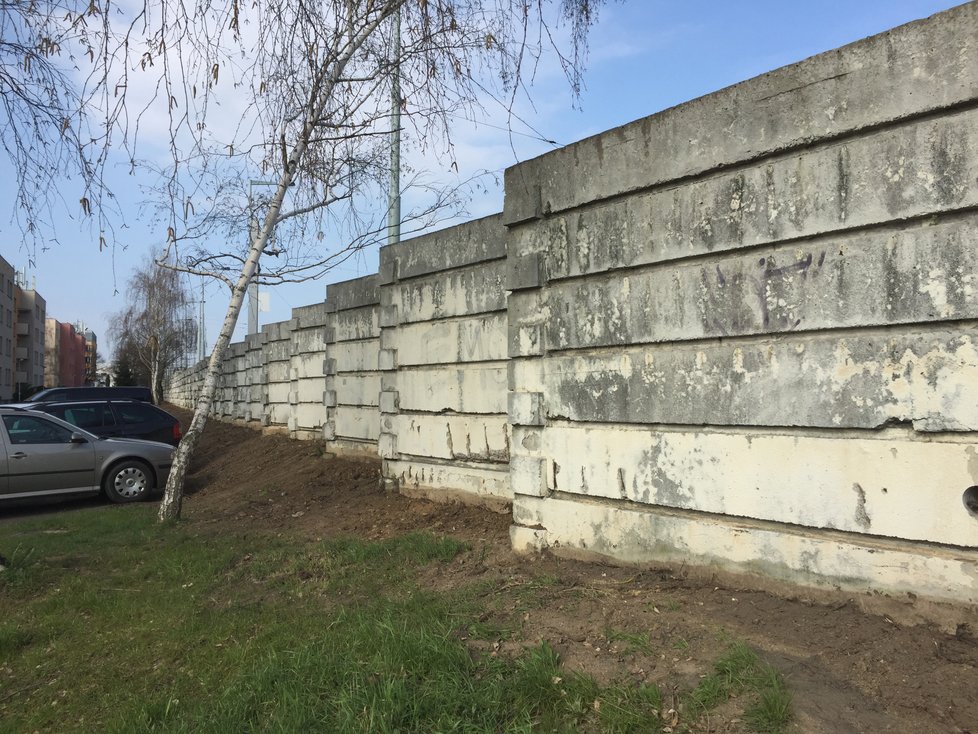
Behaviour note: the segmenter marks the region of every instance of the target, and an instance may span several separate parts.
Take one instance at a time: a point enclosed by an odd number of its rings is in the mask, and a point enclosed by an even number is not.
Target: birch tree
[[[164,385],[173,369],[196,344],[196,324],[188,315],[189,296],[177,270],[162,267],[150,261],[134,271],[127,284],[124,292],[129,305],[115,316],[113,331],[118,348],[125,348],[148,378],[154,402],[162,401]]]
[[[173,154],[172,166],[161,172],[161,191],[171,204],[167,212],[168,248],[160,262],[193,274],[218,278],[228,286],[229,300],[224,322],[211,353],[194,415],[178,448],[159,512],[160,521],[179,517],[185,473],[211,409],[217,379],[248,288],[265,254],[260,277],[270,283],[315,277],[382,238],[386,228],[391,89],[400,112],[402,138],[428,150],[436,148],[450,156],[452,121],[491,98],[512,110],[545,53],[552,53],[576,90],[587,29],[594,20],[596,0],[332,0],[214,4],[201,0],[188,18],[161,17],[146,63],[180,63],[181,85],[171,73],[166,90]],[[407,228],[428,226],[460,200],[456,190],[431,187],[419,206],[403,215]],[[257,185],[264,190],[259,212],[248,210],[242,223],[242,198]],[[408,172],[408,186],[424,187],[422,172]],[[555,42],[558,31],[568,43]],[[252,233],[241,246],[241,233]]]

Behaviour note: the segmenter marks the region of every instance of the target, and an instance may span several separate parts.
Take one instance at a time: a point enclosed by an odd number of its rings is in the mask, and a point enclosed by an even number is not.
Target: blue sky
[[[590,40],[591,51],[583,93],[576,105],[560,76],[543,68],[533,92],[534,107],[525,111],[526,120],[545,138],[567,144],[783,66],[959,4],[937,0],[821,0],[817,1],[747,0],[737,3],[714,0],[628,0],[603,7]],[[97,236],[79,224],[75,210],[58,217],[59,245],[36,255],[36,266],[30,273],[48,304],[48,315],[65,322],[83,321],[99,335],[102,355],[112,354],[107,335],[112,314],[126,307],[125,283],[130,272],[163,242],[163,235],[140,214],[138,182],[119,173],[117,180],[126,212],[125,247],[99,252]],[[500,172],[516,162],[543,154],[554,147],[535,138],[533,130],[519,129],[511,141],[495,127],[505,122],[499,114],[476,126],[460,121],[455,132],[457,162],[462,173],[487,168]],[[270,290],[268,312],[261,315],[262,323],[290,319],[291,308],[323,300],[326,283],[375,272],[376,252],[369,252],[318,281]],[[18,246],[19,235],[7,211],[0,210],[0,254],[17,268],[25,267],[28,255]],[[227,307],[226,288],[213,283],[205,286],[208,348],[213,343]],[[474,196],[468,208],[473,218],[502,210],[502,189],[490,183],[487,190]],[[233,340],[243,339],[248,312],[242,311]],[[0,179],[0,201],[10,201],[8,180]],[[432,171],[433,177],[449,176],[448,171]],[[194,289],[199,295],[201,282],[196,279]]]

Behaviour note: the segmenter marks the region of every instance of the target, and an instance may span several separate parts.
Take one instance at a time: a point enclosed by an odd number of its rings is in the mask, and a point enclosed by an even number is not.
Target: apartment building
[[[61,322],[49,317],[46,321],[44,387],[75,387],[94,383],[94,375],[89,375],[89,355],[94,343],[94,333],[84,330],[84,326]]]
[[[44,380],[46,301],[37,291],[33,283],[29,283],[26,275],[15,273],[14,302],[14,397],[18,397],[18,392],[43,385]]]
[[[0,257],[0,400],[9,400],[13,398],[15,363],[14,352],[15,330],[15,304],[14,300],[15,284],[15,269],[4,258]]]

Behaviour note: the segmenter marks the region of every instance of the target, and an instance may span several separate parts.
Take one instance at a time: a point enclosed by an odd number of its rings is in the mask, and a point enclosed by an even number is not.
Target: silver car
[[[134,439],[100,438],[59,419],[41,412],[14,408],[0,408],[0,500],[58,495],[86,494],[103,492],[113,502],[130,502],[143,499],[164,486],[172,463],[174,448],[168,444]]]

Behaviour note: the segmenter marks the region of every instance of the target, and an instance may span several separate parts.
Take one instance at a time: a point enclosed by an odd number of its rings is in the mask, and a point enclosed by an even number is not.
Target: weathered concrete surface
[[[587,504],[555,498],[527,498],[514,507],[513,547],[518,552],[527,553],[546,548],[559,556],[608,558],[627,563],[659,562],[777,579],[798,585],[905,596],[910,593],[923,598],[972,605],[978,602],[978,555],[975,551],[903,544],[835,533],[816,533],[799,528],[682,513],[640,510],[623,505]]]
[[[939,222],[818,239],[705,261],[698,259],[663,268],[642,269],[550,284],[544,304],[546,345],[549,350],[801,331],[978,318],[978,216],[970,215]]]
[[[375,303],[371,306],[343,311],[336,313],[332,321],[332,341],[347,341],[364,340],[379,337],[380,331],[378,323],[378,310]]]
[[[479,498],[511,500],[512,496],[509,486],[509,472],[505,469],[488,469],[478,465],[468,465],[461,462],[435,463],[428,459],[417,463],[407,460],[393,460],[385,462],[385,476],[396,479],[401,490],[430,497],[434,499],[446,498],[453,499],[459,497],[459,493]]]
[[[506,170],[504,219],[507,225],[690,176],[857,131],[955,106],[978,97],[978,6],[970,2],[950,11],[800,62],[552,152]]]
[[[355,309],[379,303],[379,278],[376,274],[328,285],[325,304],[327,311],[334,312]]]
[[[470,362],[505,360],[507,356],[506,338],[507,330],[507,319],[505,314],[494,314],[483,317],[439,321],[406,325],[382,334],[382,347],[397,350],[397,362],[398,366],[445,364]]]
[[[478,363],[459,366],[438,367],[423,369],[404,370],[398,373],[396,385],[400,409],[410,411],[446,412],[492,414],[501,414],[506,412],[507,369],[504,363]]]
[[[380,249],[380,282],[385,285],[391,283],[396,279],[404,279],[441,271],[452,270],[472,264],[506,257],[506,234],[499,215],[494,215],[385,247]]]
[[[514,233],[513,254],[545,252],[547,276],[552,279],[733,250],[971,207],[978,201],[977,163],[968,151],[978,144],[978,111],[969,110],[948,117],[911,123],[845,142],[828,145],[765,161],[762,165],[733,171],[546,219],[541,226],[518,228]]]
[[[401,413],[382,417],[384,431],[396,436],[396,448],[401,456],[480,462],[503,463],[508,462],[510,443],[505,416],[438,415],[426,414]]]
[[[755,432],[661,431],[615,427],[581,427],[563,424],[547,428],[540,454],[555,464],[547,477],[552,491],[807,526],[968,547],[978,545],[978,519],[970,515],[962,503],[962,492],[978,482],[978,446],[954,440],[910,440],[905,430],[855,436],[759,434]]]
[[[399,323],[424,322],[436,319],[506,310],[505,281],[505,260],[482,263],[457,270],[417,278],[385,287],[382,294],[383,306],[397,308]]]
[[[908,422],[921,431],[978,431],[978,334],[973,327],[953,329],[884,330],[857,334],[801,336],[775,341],[751,341],[627,348],[593,354],[547,358],[545,382],[548,415],[580,421],[661,424],[825,427],[832,428],[877,428],[893,422]]]
[[[962,506],[962,494],[978,480],[978,6],[971,5],[778,71],[520,165],[507,172],[509,415],[512,431],[511,487],[514,493],[514,544],[642,562],[668,561],[764,575],[803,584],[879,589],[974,602],[978,577],[968,550],[978,547],[978,520]]]
[[[332,423],[334,427],[336,438],[340,438],[368,440],[374,442],[378,440],[380,430],[379,419],[379,414],[376,407],[370,406],[365,407],[357,406],[341,405],[331,412]]]

